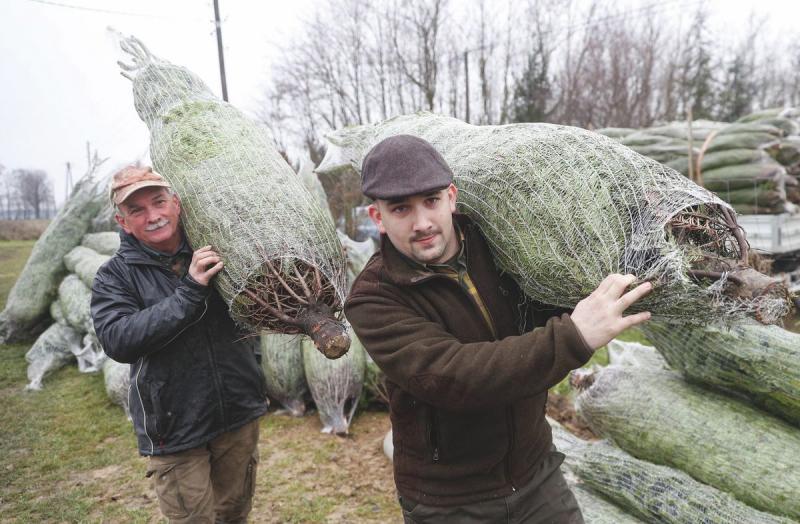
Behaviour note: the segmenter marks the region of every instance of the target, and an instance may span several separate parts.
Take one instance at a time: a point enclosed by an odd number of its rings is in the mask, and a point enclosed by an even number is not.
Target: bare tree
[[[407,0],[394,4],[393,17],[394,22],[393,43],[399,68],[405,78],[418,88],[425,100],[426,109],[434,111],[437,86],[437,77],[439,69],[439,35],[443,20],[446,0]],[[409,37],[408,41],[403,37]]]
[[[50,181],[45,171],[39,170],[16,169],[11,173],[21,202],[33,211],[34,218],[38,219],[42,217],[42,211],[52,198],[52,189]]]

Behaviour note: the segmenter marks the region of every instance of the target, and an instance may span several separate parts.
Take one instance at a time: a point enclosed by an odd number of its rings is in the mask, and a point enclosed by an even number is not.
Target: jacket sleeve
[[[196,282],[187,275],[181,282],[172,295],[152,306],[142,309],[128,283],[110,270],[107,263],[98,272],[92,285],[91,312],[96,333],[101,344],[108,356],[114,360],[123,363],[134,363],[141,357],[161,349],[190,325],[200,319],[205,311],[207,298],[211,289]]]
[[[457,411],[468,411],[507,404],[545,391],[562,380],[568,372],[586,363],[593,353],[567,314],[550,318],[545,325],[519,336],[510,336],[498,341],[462,343],[440,325],[421,316],[414,309],[387,293],[351,296],[345,307],[347,317],[365,348],[388,378],[417,398],[436,407]]]

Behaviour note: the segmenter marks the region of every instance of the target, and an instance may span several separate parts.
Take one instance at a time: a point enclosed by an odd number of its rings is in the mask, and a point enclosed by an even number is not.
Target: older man
[[[180,227],[180,201],[163,177],[148,168],[127,167],[113,176],[110,197],[117,210],[116,219],[122,229],[120,250],[98,270],[93,286],[91,310],[96,332],[109,358],[131,365],[130,409],[141,455],[150,456],[147,477],[153,477],[161,511],[172,522],[244,522],[251,508],[258,458],[259,418],[267,412],[266,388],[263,373],[256,359],[254,341],[236,328],[220,295],[210,286],[211,280],[224,266],[220,256],[208,245],[192,251]]]
[[[368,210],[382,235],[381,248],[357,278],[345,306],[346,315],[366,349],[386,375],[394,440],[394,475],[405,520],[410,523],[480,522],[547,523],[583,523],[579,508],[559,469],[564,456],[553,448],[551,433],[545,418],[546,392],[571,370],[585,364],[596,349],[627,328],[650,318],[648,312],[622,317],[624,310],[651,290],[647,283],[625,292],[635,280],[633,276],[611,275],[570,313],[527,301],[513,280],[497,270],[482,232],[464,215],[455,214],[457,193],[450,168],[430,143],[403,134],[381,141],[365,157],[362,168],[362,192],[375,201]]]

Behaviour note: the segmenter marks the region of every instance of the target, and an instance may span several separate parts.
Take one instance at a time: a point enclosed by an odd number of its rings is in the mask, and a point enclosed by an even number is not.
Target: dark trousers
[[[420,504],[400,498],[405,524],[434,524],[455,523],[462,524],[495,523],[520,524],[583,524],[584,521],[578,504],[559,468],[564,459],[564,455],[556,451],[551,451],[545,457],[538,471],[528,483],[507,497],[483,501],[459,506],[439,507]]]

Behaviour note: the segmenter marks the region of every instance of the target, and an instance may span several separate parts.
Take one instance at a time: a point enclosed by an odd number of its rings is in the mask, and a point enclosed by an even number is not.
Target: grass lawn
[[[69,366],[46,378],[42,392],[25,392],[27,364],[23,358],[30,344],[0,345],[0,522],[162,522],[153,490],[145,476],[146,460],[138,456],[133,431],[121,408],[111,403],[106,395],[101,374],[80,374],[75,366]],[[347,439],[320,434],[321,424],[314,413],[299,420],[273,414],[261,419],[260,467],[251,522],[401,522],[389,462],[382,453],[382,440],[390,425],[386,412],[366,412],[358,414]],[[31,250],[33,241],[0,241],[0,309]]]

